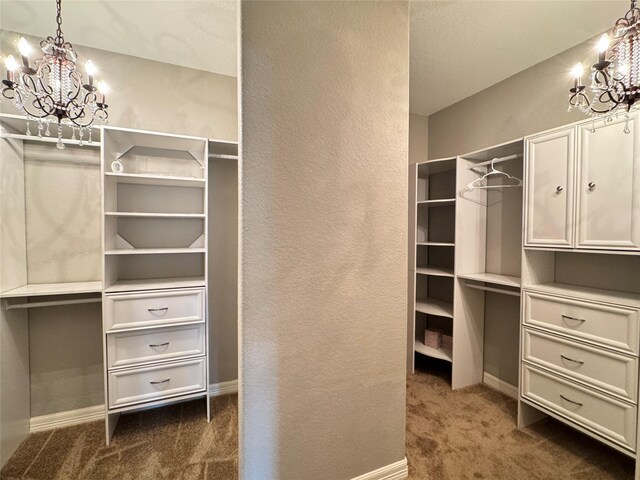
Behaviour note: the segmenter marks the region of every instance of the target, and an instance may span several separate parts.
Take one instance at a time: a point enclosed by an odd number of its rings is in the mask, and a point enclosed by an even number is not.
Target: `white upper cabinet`
[[[629,133],[624,133],[625,119],[621,117],[606,123],[598,122],[594,133],[591,123],[579,126],[579,156],[577,176],[577,248],[618,249],[632,250],[640,248],[640,127],[637,115],[632,115],[628,123]]]
[[[575,126],[531,137],[526,141],[525,229],[525,246],[555,247],[570,248],[573,244],[574,204]]]

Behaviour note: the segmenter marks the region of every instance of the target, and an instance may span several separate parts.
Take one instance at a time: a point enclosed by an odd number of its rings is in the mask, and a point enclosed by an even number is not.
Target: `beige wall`
[[[568,89],[571,82],[568,73],[571,66],[583,59],[587,65],[593,58],[594,40],[589,40],[507,79],[430,116],[428,120],[429,159],[440,158],[473,151],[582,119],[584,115],[576,111],[567,112]],[[515,311],[508,300],[498,299],[487,304],[486,310],[484,371],[516,386],[518,377],[517,322],[503,314],[503,310]]]
[[[412,164],[424,161],[428,159],[428,117],[417,114],[410,114],[409,119],[409,164]]]
[[[576,62],[584,60],[586,66],[594,61],[594,40],[590,40],[563,52],[455,104],[429,116],[429,158],[433,159],[465,153],[521,137],[568,123],[583,119],[584,115],[576,111],[568,112],[567,107],[568,90],[571,85],[569,70]]]
[[[100,280],[100,175],[98,154],[91,160],[89,150],[67,148],[63,153],[64,159],[42,161],[42,146],[32,147],[26,150],[25,175],[27,262],[28,278],[31,283]],[[76,46],[81,58],[91,58],[105,74],[113,92],[109,97],[111,125],[237,141],[237,79],[118,54]],[[101,313],[98,304],[29,310],[31,417],[103,403]],[[220,170],[220,177],[213,180],[212,202],[218,198],[227,208],[210,204],[211,212],[224,221],[210,222],[210,237],[216,250],[209,263],[212,274],[221,270],[211,297],[215,304],[210,311],[212,320],[211,354],[211,383],[237,379],[237,358],[236,279],[233,259],[236,255],[237,205],[232,192],[237,190],[237,177],[228,168]],[[4,53],[14,49],[12,43],[20,34],[1,30],[0,50]],[[9,104],[2,103],[0,112],[17,113]],[[48,147],[49,156],[61,153],[54,148]],[[79,347],[69,348],[69,338]],[[27,36],[33,46],[38,40]]]
[[[350,479],[404,459],[405,414],[408,104],[408,5],[404,2],[319,2],[242,2],[241,130],[243,163],[241,172],[240,407],[240,478],[293,480]]]
[[[206,137],[233,141],[237,140],[237,78],[201,71],[86,47],[74,44],[80,59],[90,58],[104,74],[100,76],[109,84],[111,91],[107,98],[109,106],[109,123],[115,126]],[[4,55],[17,50],[13,42],[22,34],[2,30],[0,48]],[[0,103],[0,111],[7,113],[17,113],[10,105]],[[32,45],[37,45],[41,39],[25,35]]]

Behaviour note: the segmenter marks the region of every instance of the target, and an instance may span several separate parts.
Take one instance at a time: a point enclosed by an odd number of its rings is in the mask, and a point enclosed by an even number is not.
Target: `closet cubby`
[[[418,164],[417,171],[417,190],[416,201],[420,204],[427,206],[431,205],[436,206],[455,202],[456,176],[456,158],[448,158],[429,161]]]
[[[416,273],[422,275],[426,275],[454,277],[454,257],[455,249],[452,247],[441,247],[435,246],[417,245],[416,250]]]

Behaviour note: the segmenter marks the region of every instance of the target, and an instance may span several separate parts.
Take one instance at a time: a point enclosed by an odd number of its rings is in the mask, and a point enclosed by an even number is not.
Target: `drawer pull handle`
[[[156,385],[166,383],[170,381],[170,378],[165,379],[160,381],[150,381],[151,386],[152,385]]]
[[[566,320],[570,320],[580,322],[582,323],[586,321],[585,319],[574,317],[563,314],[562,313],[562,318]]]
[[[578,402],[570,399],[561,394],[560,393],[560,397],[564,400],[568,402],[576,405],[581,407],[582,405],[583,407],[583,403]]]
[[[148,312],[152,313],[159,312],[167,312],[169,307],[161,307],[159,308],[147,308]]]
[[[560,354],[561,358],[568,361],[581,365],[585,364],[584,363],[584,361],[578,360],[573,359],[562,354]]]
[[[557,186],[556,188],[556,192],[558,193],[562,192],[564,188],[561,186]]]
[[[169,342],[163,342],[165,343],[155,344],[150,344],[149,347],[154,348],[164,347],[169,345],[171,343]]]

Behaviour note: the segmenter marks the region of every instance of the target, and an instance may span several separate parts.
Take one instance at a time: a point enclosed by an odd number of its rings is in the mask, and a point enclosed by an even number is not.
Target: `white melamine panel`
[[[522,396],[547,408],[567,419],[583,426],[598,434],[634,451],[636,443],[636,422],[637,410],[634,405],[617,400],[542,371],[524,364],[522,371],[523,378],[522,385]]]
[[[172,290],[153,292],[105,295],[105,317],[104,322],[106,331],[116,331],[141,328],[171,324],[199,322],[204,321],[204,289],[187,289],[185,290]]]
[[[640,129],[637,115],[632,115],[628,122],[629,134],[624,134],[625,119],[621,117],[604,124],[592,131],[591,123],[579,126],[578,194],[578,235],[577,246],[585,248],[630,249],[640,249]]]
[[[637,399],[638,358],[618,354],[601,349],[587,346],[582,344],[531,330],[527,329],[524,331],[523,354],[523,360],[545,367],[594,387],[601,389],[635,403]]]
[[[206,390],[205,371],[205,358],[199,358],[193,360],[163,364],[141,368],[112,371],[108,373],[109,408],[116,408],[128,405],[146,402]]]
[[[635,309],[593,303],[583,300],[564,298],[524,291],[524,300],[523,321],[525,325],[544,329],[585,341],[626,352],[638,354],[638,331],[639,311]]]
[[[160,361],[174,360],[185,357],[203,355],[205,354],[205,329],[203,323],[177,327],[164,327],[140,331],[112,333],[107,334],[107,350],[108,368],[112,369],[117,368]]]
[[[571,247],[573,243],[574,219],[574,190],[575,142],[575,127],[570,127],[526,139],[525,178],[525,246],[542,246]]]

